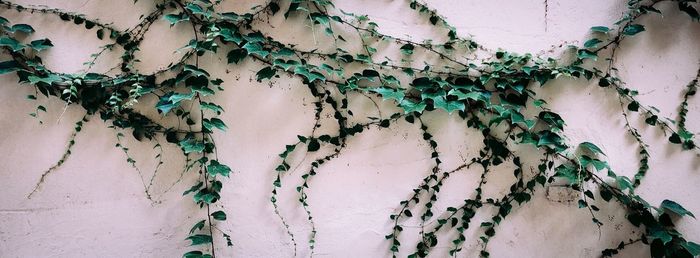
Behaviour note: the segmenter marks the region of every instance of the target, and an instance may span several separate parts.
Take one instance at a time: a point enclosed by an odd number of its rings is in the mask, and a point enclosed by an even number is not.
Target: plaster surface
[[[188,250],[185,235],[202,211],[180,195],[197,177],[193,171],[180,176],[182,163],[177,147],[165,145],[165,165],[156,176],[153,188],[155,203],[144,198],[143,181],[149,181],[155,166],[153,143],[126,140],[137,162],[138,171],[128,165],[123,152],[115,147],[116,133],[96,117],[85,124],[71,156],[63,166],[51,174],[33,199],[26,199],[43,171],[60,158],[74,124],[85,112],[79,107],[64,107],[60,100],[39,98],[49,111],[40,115],[43,125],[27,115],[36,107],[24,97],[34,92],[27,86],[17,84],[13,74],[0,77],[0,221],[0,257],[179,257]],[[229,130],[215,135],[220,157],[236,171],[225,183],[222,202],[216,206],[226,209],[229,219],[218,226],[232,235],[234,247],[227,247],[217,238],[220,257],[291,257],[293,248],[269,201],[278,153],[298,136],[310,133],[313,117],[312,97],[298,80],[282,76],[273,85],[253,79],[261,65],[251,62],[241,66],[225,66],[225,54],[203,57],[201,62],[224,81],[225,91],[217,96],[217,102],[223,105]],[[338,158],[323,166],[308,192],[318,231],[316,248],[317,257],[388,257],[389,243],[383,238],[391,229],[389,216],[432,167],[428,149],[415,125],[399,122],[386,129],[374,128],[349,140],[348,147]],[[583,44],[591,26],[612,24],[626,8],[624,1],[511,0],[479,1],[438,0],[429,2],[464,36],[470,35],[487,48],[556,56],[566,44]],[[540,189],[531,202],[514,210],[488,246],[493,257],[598,257],[602,249],[612,247],[634,235],[617,204],[600,203],[605,224],[599,232],[585,209],[578,209],[575,202],[559,202]],[[664,16],[652,15],[641,20],[648,30],[623,45],[616,64],[629,87],[640,90],[642,102],[658,107],[663,115],[675,119],[685,86],[695,75],[700,57],[700,27],[671,4],[661,4]],[[625,131],[620,106],[612,91],[585,81],[558,79],[538,91],[567,122],[566,131],[570,143],[595,142],[607,155],[609,163],[617,173],[631,176],[637,170],[636,143]],[[696,198],[700,177],[700,157],[668,145],[660,130],[641,126],[641,132],[651,146],[651,169],[637,192],[657,206],[665,197],[676,201],[700,216],[700,203]],[[77,72],[104,41],[97,40],[92,33],[50,16],[24,15],[3,9],[0,14],[15,23],[28,23],[38,30],[32,37],[49,37],[56,47],[43,53],[47,66],[62,72]],[[431,24],[410,10],[404,1],[336,1],[344,11],[368,14],[385,33],[420,40],[433,37]],[[480,133],[467,129],[459,117],[440,112],[427,116],[443,157],[443,169],[450,170],[477,154],[481,141]],[[139,16],[153,9],[152,1],[105,1],[85,0],[57,1],[21,0],[23,4],[44,5],[82,13],[125,29],[137,23]],[[147,72],[167,65],[178,57],[177,49],[188,42],[192,32],[182,25],[171,27],[164,20],[155,24],[142,44],[139,68]],[[286,216],[297,239],[301,258],[310,255],[305,245],[310,227],[294,190],[310,161],[328,151],[323,149],[318,153],[296,155],[280,193],[281,212]],[[442,189],[434,210],[441,211],[470,197],[479,175],[476,169],[455,172]],[[323,46],[308,39],[308,27],[288,25],[278,15],[269,21],[276,26],[268,31],[284,42],[297,42],[310,49]],[[505,164],[490,174],[485,196],[505,194],[512,178],[512,169]],[[405,220],[401,256],[406,256],[418,240],[419,220]],[[480,248],[476,223],[466,233],[468,240],[459,257],[476,257]],[[690,217],[676,221],[689,240],[700,241],[700,223]],[[700,132],[700,101],[690,100],[687,127]],[[370,101],[358,98],[350,104],[368,116],[378,115]],[[638,245],[625,249],[619,257],[647,257],[649,247]],[[118,62],[118,51],[101,58],[95,69],[103,72]],[[451,246],[448,235],[443,235],[432,257],[444,257]],[[258,3],[251,1],[231,1],[224,6],[241,12]],[[633,124],[642,125],[644,120],[633,115]],[[392,110],[392,103],[379,103],[387,110]],[[479,213],[474,223],[488,215]],[[332,130],[331,122],[322,130]]]

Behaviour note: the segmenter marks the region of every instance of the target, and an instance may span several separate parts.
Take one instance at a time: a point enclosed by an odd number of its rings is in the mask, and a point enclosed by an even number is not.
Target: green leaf
[[[636,112],[638,111],[640,106],[638,102],[637,101],[633,101],[629,103],[627,107],[630,111]]]
[[[202,120],[203,126],[209,130],[211,132],[213,128],[221,129],[220,130],[224,131],[228,128],[224,122],[221,119],[217,118],[213,118],[209,119],[204,119]]]
[[[636,34],[645,30],[645,28],[643,25],[635,24],[631,24],[623,29],[623,34],[631,36]]]
[[[679,10],[683,11],[684,12],[690,16],[692,20],[699,21],[700,21],[700,14],[697,9],[696,9],[690,5],[690,1],[679,1],[678,4]]]
[[[604,201],[609,202],[612,198],[613,197],[612,192],[604,188],[601,188],[600,193],[601,196]]]
[[[669,200],[663,200],[661,204],[660,208],[671,212],[678,215],[683,216],[688,215],[694,218],[696,217],[691,213],[691,212],[687,210],[679,204],[673,201]]]
[[[696,256],[700,255],[700,245],[697,244],[693,242],[689,242],[689,241],[681,244],[692,256]]]
[[[194,76],[201,76],[210,77],[210,74],[205,70],[193,65],[185,65],[183,69],[185,72],[189,72],[190,73]]]
[[[189,20],[189,18],[186,14],[182,13],[177,13],[179,14],[168,14],[164,16],[164,19],[168,21],[169,22],[171,27],[178,23],[178,22],[185,21]]]
[[[405,55],[409,55],[413,54],[414,46],[413,44],[404,44],[400,49],[401,53],[403,53]]]
[[[602,42],[602,41],[596,38],[594,38],[585,42],[584,45],[585,48],[595,48],[598,44]]]
[[[320,148],[320,144],[318,140],[314,138],[313,138],[309,141],[308,146],[308,150],[309,152],[313,152],[319,150]]]
[[[592,153],[605,155],[601,149],[599,147],[592,143],[588,142],[584,142],[580,144],[579,143],[579,147],[583,149],[587,150]]]
[[[31,48],[37,51],[39,51],[47,49],[54,46],[50,40],[48,39],[38,39],[40,40],[35,40],[30,43]]]
[[[220,163],[216,160],[211,160],[207,168],[208,173],[213,176],[216,176],[217,174],[228,177],[231,171],[231,169],[226,165]]]
[[[222,107],[213,103],[205,102],[201,102],[200,105],[201,108],[210,110],[215,112],[218,114],[219,114],[224,111]]]
[[[193,192],[197,191],[203,186],[203,182],[198,182],[198,183],[194,185],[189,189],[184,192],[183,191],[183,196]]]
[[[63,79],[59,76],[55,74],[52,73],[45,77],[31,76],[28,77],[28,78],[31,84],[43,83],[51,85],[52,83]]]
[[[578,57],[583,60],[584,59],[591,59],[595,61],[597,60],[597,54],[591,51],[583,49],[579,49],[577,53],[578,53]]]
[[[325,82],[326,79],[324,75],[318,72],[314,71],[309,71],[306,67],[302,66],[297,66],[294,71],[295,74],[298,75],[304,76],[306,78],[309,83],[316,81],[314,80],[318,80],[324,82]]]
[[[12,72],[17,71],[21,69],[21,67],[19,63],[13,60],[9,61],[0,62],[0,74],[3,74]]]
[[[447,101],[443,98],[438,98],[440,99],[435,99],[434,106],[437,108],[443,109],[449,113],[451,113],[454,111],[461,110],[459,111],[464,111],[466,107],[464,103],[460,101]]]
[[[227,219],[227,216],[225,212],[223,211],[217,211],[211,214],[211,215],[214,219],[224,221]]]
[[[591,28],[591,31],[598,32],[606,33],[610,31],[610,29],[608,27],[604,26],[595,26]]]
[[[191,251],[189,252],[184,254],[183,257],[184,258],[212,258],[212,256],[208,254],[204,254],[200,251]]]
[[[258,43],[248,42],[242,48],[246,50],[249,54],[250,55],[256,54],[262,58],[266,58],[269,54],[269,51],[263,49],[262,45]]]
[[[192,234],[198,230],[202,230],[204,228],[205,224],[205,220],[201,220],[194,225],[189,232],[189,234]]]
[[[566,179],[569,183],[570,184],[576,184],[578,183],[580,178],[579,176],[579,172],[576,167],[571,166],[567,165],[561,165],[557,167],[556,167],[554,176],[556,177],[560,177]]]
[[[403,91],[387,87],[380,87],[376,88],[371,88],[370,91],[378,93],[382,96],[384,100],[393,99],[394,99],[398,102],[401,102],[404,98],[405,96]]]
[[[189,10],[194,14],[198,14],[207,16],[208,18],[209,14],[209,13],[203,9],[200,5],[192,3],[188,3],[186,7]]]
[[[205,147],[203,142],[197,141],[197,140],[190,137],[179,142],[179,146],[182,148],[185,153],[185,154],[192,153],[192,152],[199,153],[203,152]]]
[[[615,178],[619,188],[623,191],[627,189],[633,190],[634,188],[633,184],[630,179],[624,176],[619,176]]]
[[[25,46],[18,41],[13,38],[11,38],[4,36],[6,37],[0,37],[0,47],[8,47],[14,52],[16,52],[22,50]]]
[[[244,49],[239,49],[234,49],[230,51],[227,55],[227,59],[229,64],[231,63],[235,63],[237,64],[241,61],[247,56],[247,51]]]
[[[672,143],[677,144],[681,144],[682,142],[680,137],[677,133],[673,133],[669,138],[669,141]]]
[[[557,135],[557,134],[550,131],[541,131],[539,134],[540,137],[537,143],[537,146],[553,145],[557,145],[561,143],[563,141],[562,140],[561,136]]]
[[[12,26],[8,31],[13,32],[13,33],[19,31],[29,34],[35,32],[35,31],[32,27],[32,26],[25,24],[16,24]]]
[[[269,66],[259,70],[256,74],[256,79],[259,83],[260,82],[264,79],[269,79],[273,77],[276,73],[276,70],[274,69],[270,66]]]
[[[271,7],[269,7],[271,12],[273,16],[280,10],[280,7],[277,3],[273,2],[272,2],[268,5]]]
[[[212,242],[212,238],[210,235],[198,234],[197,235],[193,235],[186,238],[186,240],[188,240],[192,241],[191,245],[194,246],[194,245],[198,245],[207,244]]]
[[[657,229],[653,231],[649,235],[650,240],[658,239],[661,240],[664,245],[671,241],[673,238],[669,233],[662,229]]]
[[[400,102],[400,106],[403,108],[405,113],[417,112],[422,113],[425,109],[427,105],[423,102],[419,102],[415,103],[409,100],[405,99]]]

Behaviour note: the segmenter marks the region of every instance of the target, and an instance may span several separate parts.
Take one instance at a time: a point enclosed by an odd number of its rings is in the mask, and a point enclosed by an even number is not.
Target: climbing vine
[[[163,140],[179,147],[186,162],[180,176],[189,171],[198,171],[199,177],[183,195],[191,198],[207,214],[194,222],[186,237],[193,248],[184,257],[215,257],[220,244],[233,245],[229,232],[217,226],[218,221],[227,220],[227,213],[214,205],[222,198],[221,191],[235,167],[219,159],[214,133],[229,128],[221,118],[224,109],[215,101],[225,88],[224,81],[211,75],[200,63],[200,56],[226,54],[227,65],[238,67],[252,62],[262,67],[255,73],[256,80],[274,83],[286,76],[300,81],[314,99],[314,119],[310,133],[284,147],[271,184],[271,206],[292,243],[295,257],[299,248],[308,247],[313,256],[318,232],[307,192],[324,164],[343,154],[350,139],[372,128],[385,128],[404,122],[415,125],[429,148],[427,153],[434,165],[388,218],[393,226],[386,236],[391,248],[387,252],[395,257],[402,248],[411,250],[409,257],[426,257],[438,243],[438,234],[454,235],[448,255],[456,256],[468,240],[464,233],[469,227],[480,227],[481,256],[489,257],[488,244],[498,231],[498,226],[516,209],[527,204],[535,193],[556,182],[565,182],[566,186],[579,193],[578,207],[589,211],[593,225],[602,226],[596,201],[615,202],[625,211],[627,220],[643,233],[602,252],[602,256],[611,256],[628,246],[640,242],[648,245],[652,257],[690,257],[700,255],[700,245],[685,239],[672,222],[671,216],[695,216],[677,203],[667,199],[656,207],[634,192],[650,169],[649,145],[629,119],[636,115],[665,134],[670,144],[687,151],[698,152],[693,133],[687,128],[688,102],[696,94],[700,72],[685,88],[677,119],[663,117],[657,109],[637,99],[638,92],[617,75],[615,56],[623,41],[632,40],[646,29],[637,19],[647,15],[660,15],[658,3],[671,2],[696,23],[700,18],[695,0],[628,0],[626,13],[611,26],[593,26],[588,40],[581,46],[570,46],[561,60],[486,48],[471,38],[462,38],[439,12],[420,1],[407,1],[406,5],[426,19],[443,38],[419,42],[382,33],[368,16],[344,12],[328,0],[267,1],[246,13],[221,12],[217,9],[222,0],[156,0],[152,12],[142,16],[137,26],[124,30],[92,17],[57,9],[21,5],[5,0],[0,1],[6,12],[57,16],[69,26],[78,26],[93,32],[97,39],[108,42],[84,64],[84,69],[77,73],[59,73],[42,64],[42,52],[55,46],[49,38],[25,42],[26,35],[43,33],[28,24],[17,24],[0,16],[0,46],[4,53],[0,74],[14,73],[22,84],[30,85],[35,91],[26,98],[37,103],[39,95],[61,99],[67,106],[80,105],[86,112],[76,124],[64,154],[56,164],[44,172],[29,197],[35,194],[50,175],[68,159],[84,122],[97,116],[116,133],[116,147],[125,153],[128,163],[141,174],[134,157],[122,141],[125,137],[152,142],[158,171],[162,164]],[[548,82],[559,77],[566,77],[597,82],[599,89],[620,102],[627,131],[639,145],[639,167],[633,178],[619,175],[611,169],[602,150],[591,141],[573,145],[566,140],[564,120],[537,94],[537,87],[548,87]],[[463,120],[466,127],[480,132],[483,144],[478,154],[455,168],[445,168],[440,147],[423,115],[435,112],[446,112]],[[192,31],[194,37],[181,48],[182,57],[161,70],[145,74],[137,68],[139,47],[152,25],[159,20]],[[316,152],[328,147],[329,154],[311,161],[309,169],[301,175],[302,184],[295,186],[299,202],[311,227],[308,244],[298,244],[287,219],[278,206],[280,191],[290,173],[293,153]],[[433,206],[440,196],[440,190],[452,174],[472,167],[480,167],[481,175],[477,186],[460,206],[439,210]],[[330,41],[330,48],[309,50],[277,40],[260,29],[270,24],[270,17],[281,16],[303,22],[314,43]],[[514,179],[506,194],[495,198],[484,197],[483,190],[488,173],[505,163],[512,164]],[[420,241],[411,247],[399,241],[403,222],[414,215],[420,218]],[[120,64],[105,72],[94,72],[94,65],[103,53],[121,52]],[[368,99],[377,107],[378,118],[352,111],[349,104],[358,99]],[[328,113],[338,128],[331,133],[319,134],[323,113]],[[524,164],[522,148],[539,154],[538,164]],[[416,68],[415,57],[420,54],[437,60]],[[143,181],[145,196],[152,201],[152,178]],[[38,103],[31,115],[41,121],[46,108]],[[398,108],[388,112],[377,104],[378,100],[390,101]],[[478,210],[493,213],[483,221],[473,221]],[[158,98],[154,107],[139,103],[145,96]],[[150,108],[170,121],[145,114],[143,108]],[[353,117],[367,118],[366,122],[357,122]],[[400,60],[388,58],[398,55]]]

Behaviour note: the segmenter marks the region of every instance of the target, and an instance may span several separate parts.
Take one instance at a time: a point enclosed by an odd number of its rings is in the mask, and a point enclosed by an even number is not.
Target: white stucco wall
[[[0,257],[178,257],[187,250],[186,233],[202,211],[180,195],[197,176],[192,171],[169,191],[164,192],[180,175],[182,161],[176,146],[166,146],[166,163],[155,179],[156,204],[144,198],[141,176],[148,181],[155,165],[151,143],[127,142],[143,175],[129,166],[122,151],[114,147],[116,136],[97,116],[85,124],[69,161],[50,175],[34,198],[26,199],[42,172],[59,159],[75,123],[84,112],[74,105],[66,109],[59,100],[39,98],[50,111],[41,115],[43,125],[27,115],[36,107],[24,97],[34,91],[17,83],[13,75],[0,76]],[[206,57],[201,60],[213,74],[225,80],[225,91],[216,98],[226,111],[224,115],[230,130],[215,135],[220,157],[236,171],[225,183],[221,205],[230,218],[218,226],[233,237],[234,247],[228,247],[218,238],[220,257],[292,257],[291,245],[269,202],[277,154],[298,135],[309,134],[313,117],[313,101],[300,81],[283,76],[272,85],[253,80],[259,64],[250,62],[243,66],[225,66],[225,55]],[[432,167],[428,149],[415,125],[401,122],[380,130],[376,128],[350,139],[347,150],[320,170],[307,194],[318,228],[316,255],[323,257],[388,257],[389,243],[383,238],[392,228],[388,216]],[[441,0],[429,2],[465,35],[471,35],[487,48],[536,53],[545,52],[563,43],[582,44],[591,26],[612,24],[626,8],[623,0],[567,1],[471,1]],[[601,251],[633,236],[622,210],[615,204],[597,204],[604,210],[602,234],[591,221],[587,210],[577,208],[575,203],[562,203],[549,200],[541,188],[531,202],[511,213],[489,245],[493,257],[597,257]],[[660,109],[662,114],[675,119],[685,85],[695,76],[700,58],[700,27],[671,4],[661,4],[664,17],[652,15],[641,20],[648,30],[622,45],[617,64],[629,87],[640,90],[639,99]],[[540,93],[566,121],[569,142],[595,141],[606,153],[611,166],[620,174],[631,175],[637,170],[636,143],[625,131],[618,101],[611,91],[583,81],[561,79],[548,84]],[[641,126],[641,131],[651,145],[651,169],[637,192],[655,205],[670,198],[700,216],[700,203],[696,198],[700,177],[700,157],[668,145],[658,129]],[[43,53],[48,66],[59,71],[77,72],[102,43],[92,34],[52,16],[27,16],[3,9],[0,14],[15,23],[30,23],[38,30],[34,37],[50,37],[56,47]],[[357,1],[335,1],[339,9],[369,15],[385,33],[422,39],[431,35],[432,26],[409,9],[404,1]],[[427,116],[443,157],[443,169],[450,170],[477,153],[481,139],[479,133],[465,128],[464,121],[441,112]],[[80,12],[125,29],[137,23],[140,15],[152,9],[152,1],[105,1],[87,0],[55,1],[23,0],[24,4],[39,4]],[[153,26],[142,46],[140,67],[146,72],[168,64],[178,56],[170,53],[190,40],[190,30],[161,21]],[[299,257],[309,256],[305,244],[310,228],[294,190],[301,174],[320,152],[306,157],[297,156],[291,166],[301,165],[285,178],[280,203],[299,244]],[[454,174],[444,185],[434,211],[441,211],[471,196],[479,174],[475,168]],[[277,16],[270,21],[277,27],[269,32],[285,42],[298,42],[313,47],[302,27],[292,28]],[[505,193],[513,176],[506,164],[488,176],[487,197]],[[418,235],[419,220],[407,220],[402,238],[402,257],[413,248]],[[480,220],[476,218],[467,234],[467,243],[460,257],[475,257],[480,249],[477,230]],[[685,217],[677,223],[689,240],[700,241],[700,222]],[[700,132],[700,101],[692,99],[689,106],[688,129]],[[635,245],[624,251],[620,257],[648,257],[648,247]],[[118,52],[102,58],[96,69],[106,70],[117,62]],[[445,236],[433,252],[434,257],[443,257],[452,245]],[[369,101],[358,99],[351,104],[376,116]],[[256,3],[252,0],[226,4],[234,10],[245,10]],[[644,124],[633,115],[635,125]]]

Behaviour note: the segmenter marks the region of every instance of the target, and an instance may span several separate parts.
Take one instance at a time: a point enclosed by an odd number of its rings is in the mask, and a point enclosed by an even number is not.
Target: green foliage
[[[59,10],[27,7],[1,0],[5,7],[21,12],[55,15],[62,20],[95,32],[97,39],[112,41],[86,63],[85,72],[73,74],[58,73],[44,66],[39,55],[55,45],[48,38],[25,42],[26,34],[43,33],[26,24],[14,24],[0,16],[0,46],[10,57],[0,63],[0,74],[15,73],[21,83],[30,85],[36,92],[26,98],[35,102],[39,93],[62,100],[68,105],[81,105],[87,112],[85,118],[77,123],[66,152],[56,165],[43,174],[32,195],[48,175],[68,158],[76,136],[89,116],[97,114],[118,132],[116,146],[126,154],[128,164],[141,173],[122,140],[128,131],[138,141],[157,141],[162,138],[180,148],[187,163],[185,171],[195,168],[201,176],[182,195],[191,195],[195,204],[206,211],[206,217],[193,225],[186,238],[192,246],[208,245],[211,255],[199,250],[188,251],[183,257],[216,257],[216,239],[222,236],[231,247],[231,237],[216,225],[228,219],[225,210],[211,211],[221,197],[222,178],[231,176],[232,169],[218,159],[214,133],[225,133],[229,126],[221,119],[224,109],[216,101],[217,93],[224,90],[223,82],[199,65],[199,57],[205,54],[217,55],[226,48],[226,63],[234,67],[255,64],[255,80],[273,85],[284,75],[304,83],[313,99],[315,117],[311,134],[298,136],[295,143],[284,146],[272,185],[271,203],[293,245],[296,257],[297,245],[290,226],[280,210],[278,192],[291,167],[294,152],[331,153],[313,160],[296,189],[310,226],[308,247],[314,255],[317,231],[308,199],[310,185],[322,166],[341,154],[350,138],[371,129],[384,130],[400,120],[418,126],[433,165],[420,183],[389,217],[393,224],[388,235],[389,250],[395,257],[403,246],[398,237],[403,232],[402,222],[410,218],[420,221],[421,238],[410,257],[426,257],[438,244],[438,233],[451,236],[449,255],[456,256],[468,240],[465,234],[477,212],[489,214],[479,225],[482,256],[489,257],[488,244],[497,233],[499,225],[519,207],[528,203],[536,192],[560,178],[571,188],[582,193],[578,205],[590,212],[592,221],[599,227],[603,224],[595,215],[599,210],[593,190],[597,188],[602,201],[617,201],[626,212],[628,221],[645,232],[641,239],[620,243],[617,247],[603,250],[603,256],[611,256],[636,241],[648,244],[653,257],[680,257],[700,254],[700,246],[685,239],[668,218],[669,214],[695,216],[673,200],[664,200],[659,207],[652,206],[633,192],[649,169],[650,156],[647,144],[628,118],[632,114],[641,116],[648,126],[658,128],[668,135],[669,144],[680,145],[683,150],[698,150],[686,125],[688,100],[697,90],[697,78],[687,86],[675,128],[656,109],[637,100],[635,90],[626,88],[614,69],[615,51],[623,41],[646,30],[637,20],[648,13],[660,13],[655,2],[631,0],[623,17],[612,26],[592,26],[590,38],[572,52],[571,63],[501,50],[487,50],[470,39],[459,37],[457,31],[437,11],[418,1],[408,1],[408,7],[416,11],[436,30],[444,32],[445,39],[418,42],[381,33],[368,16],[341,12],[326,0],[278,2],[270,1],[248,13],[218,12],[219,1],[192,1],[170,0],[157,4],[153,12],[144,16],[134,29],[121,30],[82,15]],[[562,76],[593,81],[619,99],[627,131],[639,144],[639,168],[633,179],[615,174],[600,147],[592,142],[584,142],[576,146],[567,142],[564,119],[547,105],[534,86],[547,87],[547,82]],[[420,117],[436,111],[460,117],[466,126],[478,132],[483,145],[478,154],[452,170],[444,168],[438,142],[431,133],[431,127]],[[194,36],[181,50],[185,55],[164,69],[150,74],[141,74],[134,66],[141,41],[156,20],[166,21],[174,30],[191,29]],[[258,27],[267,23],[257,20],[262,15],[278,16],[285,7],[284,19],[299,16],[309,30],[309,38],[328,37],[335,43],[335,51],[297,49],[295,45],[278,41]],[[434,206],[449,175],[473,166],[480,167],[481,177],[472,194],[460,205],[439,211]],[[488,198],[481,194],[488,173],[506,162],[512,163],[513,183],[503,195]],[[116,75],[89,73],[95,59],[108,51],[123,51]],[[378,109],[378,116],[359,123],[348,118],[362,115],[348,106],[357,94],[370,99]],[[527,166],[521,160],[521,149],[541,155],[537,170],[526,174]],[[401,54],[401,61],[378,61],[379,41]],[[420,68],[408,67],[416,53],[440,60]],[[317,130],[325,113],[337,126],[337,130],[319,136]],[[698,13],[691,1],[678,1],[678,9],[697,22]],[[148,108],[177,123],[162,125],[139,112]],[[462,55],[485,50],[491,58],[463,61]],[[398,108],[391,114],[385,113],[375,101],[386,101]],[[602,71],[593,64],[600,59],[610,62],[607,71]],[[158,101],[153,107],[138,101],[148,96]],[[353,51],[344,43],[358,43],[362,51]],[[42,105],[38,105],[32,117],[48,110]],[[149,185],[144,184],[146,194],[150,200]],[[609,178],[601,177],[604,170]]]

